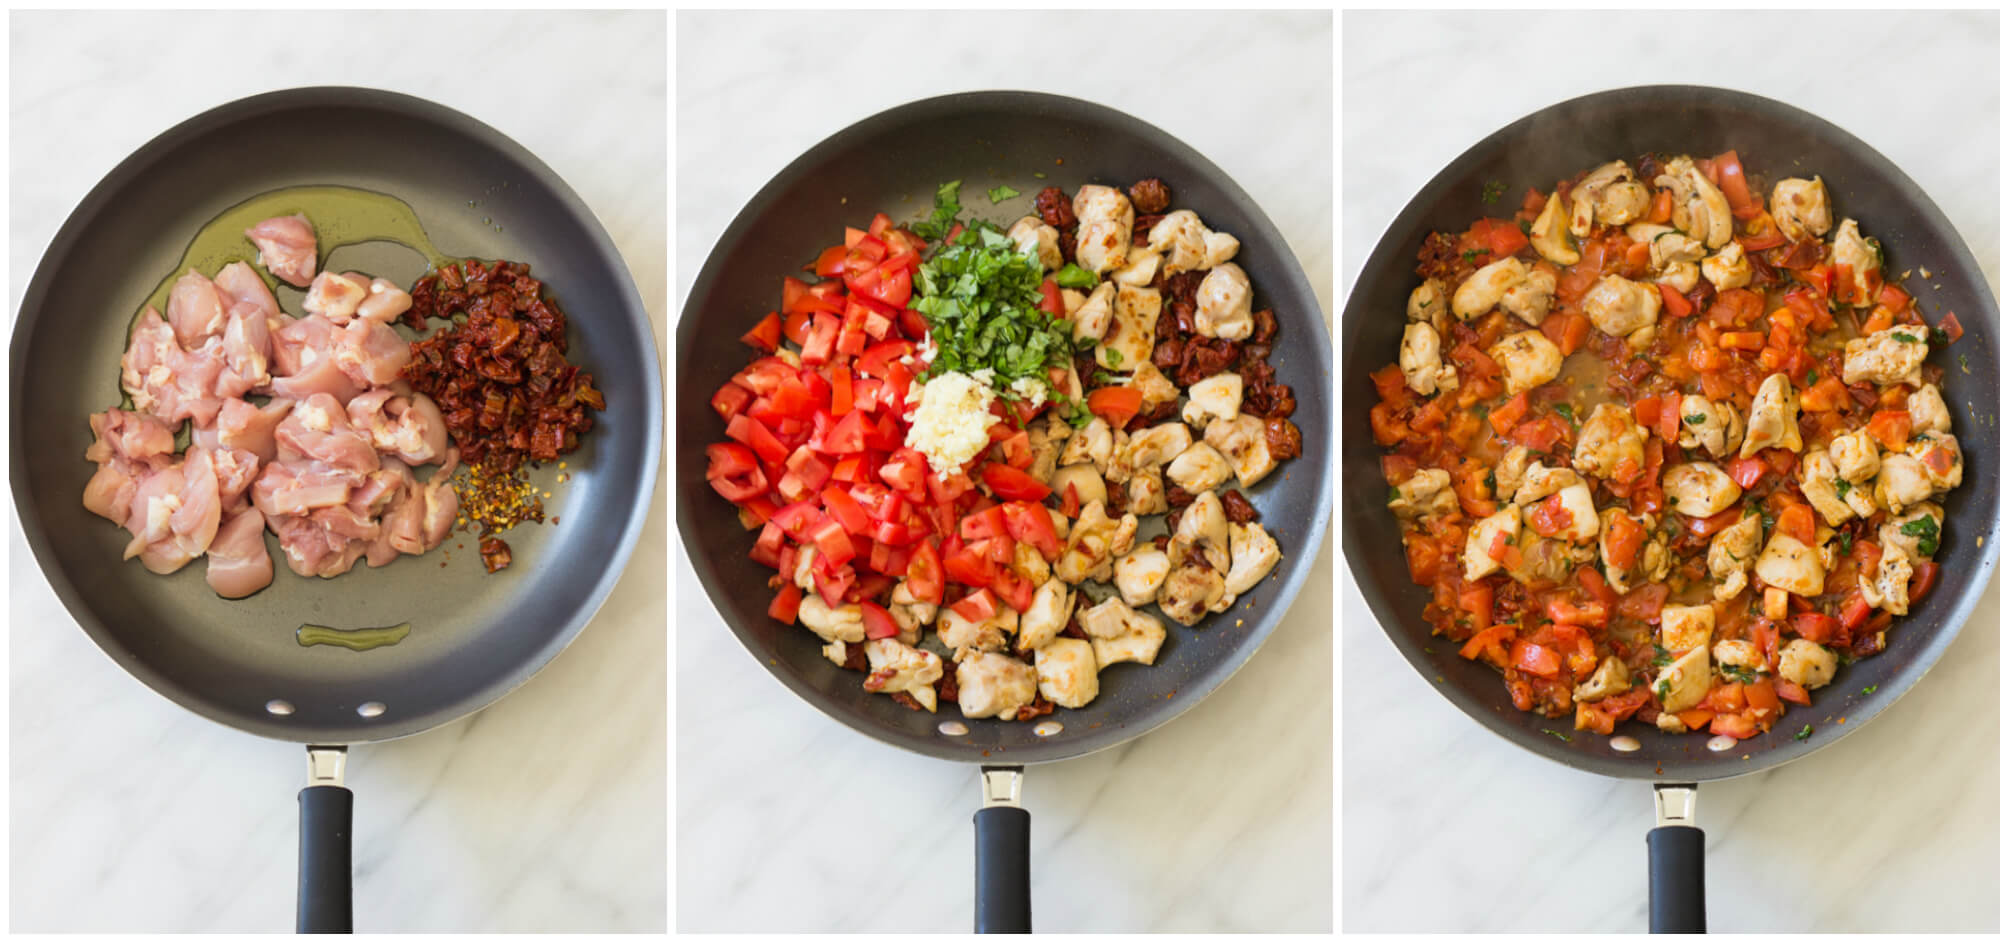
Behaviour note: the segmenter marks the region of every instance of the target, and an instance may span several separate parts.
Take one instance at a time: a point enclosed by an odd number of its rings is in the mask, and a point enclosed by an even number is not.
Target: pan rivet
[[[1738,743],[1738,739],[1725,735],[1720,735],[1711,738],[1706,744],[1708,749],[1715,752],[1722,752],[1734,748]]]
[[[1609,745],[1615,752],[1628,753],[1638,751],[1642,745],[1637,739],[1627,735],[1619,735],[1611,738]]]
[[[968,727],[960,721],[948,720],[938,724],[938,731],[947,736],[963,736],[969,733]]]
[[[374,701],[369,701],[358,706],[357,713],[364,718],[374,718],[382,715],[387,709],[385,703]]]
[[[1037,736],[1046,737],[1050,737],[1059,733],[1064,729],[1062,724],[1057,721],[1049,721],[1039,724],[1034,728],[1034,732]]]
[[[277,716],[288,716],[294,713],[295,708],[291,703],[282,699],[274,699],[266,702],[265,709],[271,714]]]

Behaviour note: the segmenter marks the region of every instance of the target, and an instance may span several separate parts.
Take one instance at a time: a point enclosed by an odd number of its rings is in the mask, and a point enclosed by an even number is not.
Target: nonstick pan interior
[[[660,373],[645,311],[613,244],[581,201],[548,167],[499,132],[457,112],[408,96],[355,88],[310,88],[258,95],[203,114],[158,137],[120,165],[84,199],[53,240],[26,294],[12,342],[12,487],[27,538],[55,590],[81,625],[115,661],[164,695],[207,717],[268,737],[309,742],[367,742],[415,733],[478,709],[525,681],[572,639],[610,591],[643,524],[661,442]],[[473,534],[455,532],[440,551],[323,581],[292,574],[268,534],[276,572],[273,586],[246,600],[223,601],[206,587],[201,560],[166,578],[119,559],[127,533],[82,508],[79,496],[94,467],[81,458],[92,438],[85,417],[119,402],[119,358],[132,315],[201,227],[225,208],[264,191],[304,184],[344,184],[390,194],[410,203],[443,253],[527,261],[570,316],[570,358],[592,373],[608,404],[565,468],[539,471],[557,524],[521,527],[507,534],[516,562],[498,575],[484,573]],[[366,652],[297,645],[293,633],[304,622],[350,628],[412,623],[411,635],[399,645]],[[425,268],[420,255],[381,242],[338,249],[325,265],[362,270],[409,285]],[[298,291],[281,290],[281,304],[297,312]],[[267,710],[274,699],[292,706],[285,716]],[[366,702],[383,706],[377,717],[358,713]]]
[[[946,759],[1018,763],[1058,760],[1111,745],[1165,723],[1226,680],[1260,646],[1309,572],[1330,514],[1330,343],[1318,302],[1288,246],[1262,212],[1217,166],[1157,128],[1104,107],[1057,96],[1017,92],[979,92],[923,100],[874,116],[827,139],[779,173],[730,224],[692,288],[678,326],[677,508],[685,548],[712,601],[748,649],[785,685],[841,721],[888,743]],[[705,481],[704,445],[723,439],[723,426],[707,404],[712,393],[750,359],[739,335],[778,303],[781,281],[879,210],[902,222],[927,215],[938,183],[961,179],[965,212],[1004,224],[1032,212],[1033,196],[1049,184],[1071,192],[1088,181],[1123,186],[1150,175],[1167,181],[1176,207],[1195,210],[1211,227],[1237,235],[1243,245],[1237,258],[1256,288],[1255,306],[1274,309],[1281,331],[1272,363],[1299,399],[1294,421],[1303,430],[1304,455],[1284,465],[1249,495],[1285,554],[1275,572],[1231,610],[1190,630],[1172,623],[1155,667],[1121,663],[1102,672],[1102,694],[1084,710],[1055,711],[1063,730],[1041,738],[1030,723],[966,721],[967,734],[946,734],[936,725],[961,716],[952,704],[936,714],[912,711],[860,687],[860,676],[828,663],[811,633],[767,618],[769,571],[745,559],[753,538]],[[1020,195],[993,205],[985,191],[1008,184]]]
[[[1928,196],[1888,160],[1857,138],[1806,112],[1757,96],[1714,88],[1663,86],[1614,90],[1571,100],[1536,113],[1484,139],[1446,167],[1398,215],[1369,258],[1348,298],[1342,322],[1345,555],[1367,604],[1403,656],[1461,709],[1507,739],[1557,761],[1608,775],[1639,779],[1706,780],[1753,773],[1820,748],[1859,728],[1914,684],[1944,652],[1989,582],[1998,552],[1999,307],[1965,243]],[[1431,637],[1421,615],[1429,593],[1410,582],[1368,418],[1375,396],[1366,374],[1392,361],[1400,341],[1407,295],[1416,284],[1416,252],[1429,231],[1461,231],[1480,215],[1504,215],[1509,210],[1482,202],[1486,185],[1502,181],[1510,196],[1545,187],[1604,161],[1654,152],[1712,154],[1735,148],[1747,169],[1767,183],[1786,176],[1821,174],[1841,216],[1855,216],[1888,250],[1893,271],[1926,268],[1933,276],[1908,282],[1929,322],[1956,311],[1967,335],[1929,360],[1945,368],[1944,391],[1966,462],[1965,483],[1943,500],[1947,515],[1940,587],[1891,629],[1887,651],[1843,668],[1832,685],[1816,693],[1814,708],[1797,708],[1775,729],[1723,753],[1705,749],[1706,735],[1666,736],[1642,728],[1629,731],[1645,746],[1630,755],[1613,751],[1608,738],[1580,733],[1553,736],[1557,721],[1513,709],[1496,669],[1457,657],[1455,644]],[[1793,734],[1810,721],[1818,732],[1800,741]]]

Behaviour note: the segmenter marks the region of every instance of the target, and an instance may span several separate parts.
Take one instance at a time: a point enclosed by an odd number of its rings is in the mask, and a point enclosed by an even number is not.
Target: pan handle
[[[976,858],[975,906],[975,931],[979,933],[1029,933],[1031,929],[1029,877],[1030,814],[1018,802],[1024,767],[1014,766],[985,766],[981,768],[984,805],[974,814]]]
[[[351,847],[353,793],[342,784],[347,747],[308,745],[307,750],[309,765],[309,784],[297,795],[301,811],[296,926],[298,932],[352,932],[352,892]]]
[[[1648,833],[1649,865],[1649,924],[1652,933],[1706,933],[1704,831],[1694,825],[1697,789],[1694,783],[1655,784],[1656,827]]]

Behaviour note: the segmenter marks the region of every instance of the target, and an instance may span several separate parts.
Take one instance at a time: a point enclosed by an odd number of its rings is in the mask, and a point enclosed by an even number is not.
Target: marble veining
[[[663,13],[101,13],[12,15],[10,286],[19,299],[41,253],[73,205],[124,155],[185,117],[244,95],[303,84],[369,84],[430,98],[492,124],[552,165],[594,210],[624,255],[664,345],[667,19]],[[664,490],[658,486],[652,515],[622,581],[578,641],[533,680],[483,713],[414,738],[351,750],[347,780],[358,796],[354,854],[357,927],[378,930],[664,929],[667,919],[667,876]],[[282,930],[292,927],[302,749],[238,733],[179,709],[122,672],[76,627],[45,582],[9,513],[12,927],[17,930]],[[538,68],[467,68],[413,55],[413,35],[451,36],[454,47],[494,60],[535,60]]]
[[[969,89],[1026,88],[1094,99],[1159,125],[1210,157],[1250,191],[1290,241],[1327,310],[1331,311],[1331,20],[1329,14],[1064,13],[903,14],[873,24],[875,47],[901,51],[896,82],[856,82],[855,61],[829,54],[829,37],[853,28],[855,14],[683,14],[678,17],[678,283],[685,290],[732,216],[775,172],[821,138],[884,108],[931,95]],[[1329,929],[1332,925],[1331,588],[1314,576],[1263,650],[1228,684],[1174,723],[1117,749],[1028,771],[1024,798],[1032,813],[1034,925],[1049,930]],[[980,800],[973,769],[902,753],[847,729],[793,696],[746,653],[712,609],[687,562],[677,568],[677,925],[680,930],[967,930],[972,915],[972,816]],[[1073,58],[1063,67],[1037,65],[1020,38],[1049,32],[1085,37],[1104,29],[1168,62],[1205,57],[1206,71],[1143,70],[1122,56]],[[1258,87],[1216,76],[1262,77]],[[1328,538],[1314,572],[1333,559]]]
[[[1704,41],[1670,45],[1665,15],[1592,14],[1346,14],[1342,23],[1345,272],[1356,273],[1395,214],[1432,175],[1479,138],[1543,106],[1595,90],[1636,84],[1691,83],[1737,87],[1806,107],[1862,137],[1914,178],[1959,227],[1992,285],[1999,286],[1999,54],[1997,14],[1855,14],[1743,14]],[[1347,577],[1343,612],[1342,909],[1345,930],[1638,930],[1646,925],[1644,834],[1654,821],[1649,785],[1611,781],[1540,760],[1470,721],[1400,659]],[[1699,813],[1708,837],[1710,926],[1719,930],[1976,930],[1999,925],[1999,577],[1964,631],[1934,670],[1871,727],[1787,767],[1702,787]],[[1500,72],[1501,51],[1539,48],[1563,35],[1594,36],[1597,49],[1687,49],[1689,55],[1569,55],[1544,68]],[[1811,50],[1848,48],[1873,35],[1878,53],[1842,62]],[[1445,89],[1426,108],[1389,89]]]

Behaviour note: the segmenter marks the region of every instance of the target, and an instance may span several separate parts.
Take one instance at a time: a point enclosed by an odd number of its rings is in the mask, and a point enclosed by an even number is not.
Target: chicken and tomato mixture
[[[1626,720],[1743,739],[1773,728],[1791,704],[1806,706],[1845,661],[1882,652],[1893,622],[1935,586],[1945,513],[1938,502],[1962,481],[1962,455],[1929,353],[1962,335],[1954,314],[1930,325],[1860,222],[1837,212],[1821,177],[1777,179],[1766,195],[1732,151],[1709,158],[1657,155],[1593,167],[1545,192],[1529,189],[1513,219],[1482,218],[1462,233],[1432,233],[1422,248],[1397,361],[1372,375],[1380,398],[1370,417],[1413,580],[1433,592],[1424,614],[1435,632],[1461,644],[1460,655],[1499,667],[1514,705],[1608,735]]]
[[[776,571],[770,616],[814,632],[831,662],[866,674],[863,687],[928,712],[951,700],[965,717],[1024,720],[1097,698],[1102,670],[1124,661],[1152,665],[1168,638],[1164,618],[1192,628],[1254,589],[1282,557],[1244,493],[1301,450],[1292,394],[1267,361],[1277,333],[1273,312],[1253,309],[1253,287],[1234,259],[1240,243],[1171,203],[1164,182],[1150,178],[1127,189],[1085,184],[1072,196],[1050,187],[1009,228],[960,219],[960,183],[943,185],[931,218],[900,229],[883,213],[808,266],[822,281],[784,280],[783,303],[743,338],[759,353],[712,398],[729,440],[708,447],[708,480],[758,536],[749,556]],[[993,203],[1017,194],[998,187]]]

